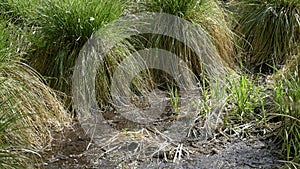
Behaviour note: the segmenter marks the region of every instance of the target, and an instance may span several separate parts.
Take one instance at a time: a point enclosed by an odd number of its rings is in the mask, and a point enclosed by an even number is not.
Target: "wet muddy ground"
[[[259,168],[272,169],[281,168],[285,165],[279,162],[281,157],[278,153],[281,147],[274,143],[274,138],[268,137],[264,134],[260,134],[260,127],[256,133],[246,135],[238,134],[233,135],[222,129],[217,129],[208,137],[202,137],[201,134],[207,132],[196,126],[201,123],[194,120],[199,114],[193,115],[189,117],[189,115],[180,117],[172,114],[174,111],[168,101],[164,100],[150,103],[155,106],[150,107],[148,113],[146,109],[141,108],[141,116],[144,114],[148,117],[160,119],[145,125],[128,120],[118,113],[108,111],[104,111],[99,121],[105,121],[106,124],[96,122],[98,127],[97,130],[110,131],[106,133],[91,133],[91,131],[87,131],[83,123],[75,122],[72,127],[59,133],[55,133],[51,148],[43,154],[44,163],[42,164],[43,168],[50,169],[82,169],[87,168],[91,169],[104,168],[138,168],[188,168],[211,169],[253,169]],[[182,136],[181,130],[185,130],[186,128],[195,129],[183,132],[191,133],[188,137],[177,138],[177,136]],[[153,114],[158,111],[163,104],[164,108],[161,114]],[[181,111],[195,112],[189,108]],[[111,131],[107,129],[107,125],[115,129]],[[187,97],[181,96],[184,100],[188,100]],[[164,98],[161,94],[158,98]],[[183,101],[181,107],[185,107]],[[191,127],[189,123],[195,123]],[[91,124],[91,120],[86,124]],[[193,138],[193,132],[196,137]],[[132,118],[129,114],[128,118]]]
[[[136,149],[138,142],[128,142],[127,146],[124,150],[124,146],[118,150],[111,151],[107,148],[104,148],[90,139],[78,123],[75,123],[72,129],[67,129],[61,133],[57,133],[52,143],[52,149],[48,151],[44,154],[44,162],[43,167],[47,169],[59,168],[63,169],[106,168],[184,168],[221,169],[243,168],[247,169],[262,168],[266,168],[271,169],[280,168],[284,165],[278,161],[280,157],[278,153],[280,147],[273,143],[271,139],[267,140],[261,140],[255,137],[241,138],[228,138],[220,134],[215,135],[215,137],[206,141],[188,140],[180,145],[184,146],[181,156],[181,158],[174,161],[175,150],[172,152],[165,151],[165,153],[154,153],[149,156],[130,156],[130,151]]]

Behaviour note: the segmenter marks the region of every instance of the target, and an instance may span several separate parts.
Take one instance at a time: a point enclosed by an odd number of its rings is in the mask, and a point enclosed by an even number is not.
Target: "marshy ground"
[[[130,0],[0,0],[0,168],[150,168],[300,168],[300,27],[300,0],[292,0]],[[178,93],[175,88],[157,91],[161,84],[180,86],[176,79],[182,82],[201,88],[198,92]],[[150,66],[144,67],[146,61],[132,55],[139,54],[140,50],[154,56]],[[94,117],[84,120],[80,119],[80,108],[87,108],[89,114],[92,108]],[[114,102],[116,96],[126,97],[131,103],[123,108]],[[171,53],[177,56],[164,60],[157,56],[166,56]],[[93,125],[97,126],[94,131],[88,129]],[[70,117],[79,112],[76,119]],[[194,74],[198,81],[193,84]],[[138,96],[129,99],[132,93]],[[93,39],[99,35],[104,39]],[[130,79],[128,74],[137,75]],[[131,112],[140,112],[139,116]],[[177,24],[179,20],[184,24]],[[111,42],[116,44],[110,47]]]
[[[283,167],[284,163],[280,162],[280,155],[281,145],[274,142],[275,136],[269,133],[276,128],[277,123],[267,123],[268,127],[254,127],[249,124],[241,125],[240,128],[253,128],[246,132],[246,129],[231,128],[226,128],[220,127],[208,137],[201,137],[201,132],[197,128],[201,120],[195,122],[194,130],[198,130],[198,137],[186,137],[177,140],[170,138],[163,133],[172,123],[180,118],[172,114],[172,105],[166,100],[164,112],[159,118],[161,120],[145,125],[130,121],[118,113],[113,111],[103,111],[102,114],[105,120],[108,121],[110,126],[116,128],[115,132],[110,134],[92,138],[82,127],[78,121],[74,121],[72,127],[64,130],[63,132],[55,133],[51,148],[44,153],[43,167],[47,169],[58,168],[134,168],[201,168],[206,169],[229,168],[243,168],[250,169],[259,168],[274,169]],[[151,111],[162,108],[151,105]],[[101,125],[97,128],[101,130]],[[157,106],[162,104],[153,104]]]
[[[46,153],[43,166],[47,169],[58,168],[66,168],[70,169],[75,168],[81,169],[88,168],[201,168],[206,169],[229,168],[239,168],[252,169],[259,168],[274,169],[283,167],[283,163],[279,163],[280,157],[278,153],[280,150],[280,145],[275,144],[272,138],[263,138],[258,136],[240,137],[227,137],[221,134],[216,134],[210,139],[205,141],[189,140],[182,143],[184,151],[180,160],[174,163],[173,162],[174,151],[157,152],[148,158],[141,158],[126,156],[126,152],[134,151],[140,143],[138,140],[129,142],[125,145],[120,143],[120,147],[123,147],[123,150],[113,151],[106,153],[109,149],[105,149],[98,144],[90,140],[78,123],[75,123],[72,129],[68,129],[62,133],[55,134],[51,150],[44,152]],[[148,131],[147,133],[155,134]]]

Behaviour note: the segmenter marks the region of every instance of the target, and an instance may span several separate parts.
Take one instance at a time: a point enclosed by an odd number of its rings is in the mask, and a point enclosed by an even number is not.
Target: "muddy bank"
[[[163,156],[158,157],[150,159],[128,159],[124,162],[121,160],[110,160],[109,158],[101,157],[98,162],[95,168],[190,168],[213,169],[223,169],[244,168],[249,169],[260,168],[273,169],[282,167],[284,165],[278,161],[280,156],[276,153],[277,149],[274,144],[262,141],[249,139],[232,139],[225,142],[215,140],[210,142],[202,143],[193,142],[192,144],[197,144],[186,148],[190,151],[188,155],[186,153],[180,161],[173,162],[172,159],[173,158],[165,160]]]
[[[224,169],[241,168],[251,169],[258,168],[264,168],[268,169],[279,168],[284,165],[277,161],[281,158],[278,153],[279,147],[270,140],[262,140],[256,137],[240,138],[230,138],[217,133],[213,138],[205,141],[195,140],[187,140],[184,142],[171,144],[175,148],[166,147],[160,151],[149,150],[149,154],[143,150],[144,154],[140,154],[136,153],[139,146],[142,143],[134,139],[137,136],[131,136],[126,140],[117,142],[112,147],[104,146],[93,141],[86,135],[84,131],[77,122],[72,129],[68,129],[61,133],[57,133],[52,143],[52,148],[45,153],[43,167],[47,169],[59,168],[64,169],[71,169],[76,168],[80,169],[89,168],[192,168],[215,169],[220,168]],[[178,147],[181,147],[180,157],[174,157],[178,155]],[[151,131],[144,129],[147,133],[151,134]],[[152,146],[154,149],[159,147]]]

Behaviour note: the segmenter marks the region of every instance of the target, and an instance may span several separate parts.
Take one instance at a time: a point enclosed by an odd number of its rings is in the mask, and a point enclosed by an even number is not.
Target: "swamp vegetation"
[[[162,167],[174,168],[180,164],[183,169],[192,165],[201,169],[202,163],[208,164],[202,168],[213,168],[218,159],[228,161],[227,156],[246,158],[240,150],[236,150],[235,146],[245,150],[251,148],[257,150],[257,154],[261,159],[265,156],[260,151],[270,151],[260,145],[263,141],[276,146],[276,164],[260,165],[265,168],[300,168],[300,18],[300,0],[233,0],[229,1],[205,0],[31,0],[0,0],[0,168],[73,168],[109,167],[114,168],[156,168],[163,162]],[[128,16],[138,18],[141,12],[170,14],[185,20],[199,29],[201,34],[205,35],[210,46],[205,52],[214,51],[207,55],[200,56],[186,44],[174,38],[158,34],[146,33],[127,37],[110,49],[102,63],[98,65],[95,83],[97,105],[104,118],[117,132],[109,133],[110,137],[104,138],[97,141],[87,135],[78,123],[80,115],[74,106],[72,80],[76,62],[82,49],[91,37],[100,29],[110,32],[117,32],[116,28],[108,26],[120,18]],[[147,113],[162,111],[163,113],[151,124],[140,124],[122,117],[116,110],[111,93],[111,87],[115,72],[130,55],[138,50],[157,48],[171,52],[183,60],[199,82],[197,92],[181,93],[174,79],[168,73],[155,69],[143,70],[132,80],[130,88],[136,95],[130,101],[137,108]],[[188,127],[188,134],[178,142],[171,135],[165,136],[166,127],[177,121],[179,126],[185,118],[191,118],[192,122]],[[69,161],[61,157],[58,163],[53,159],[59,151],[65,151],[83,166],[68,165],[61,161]],[[164,31],[177,30],[179,35],[194,35],[192,31],[181,29],[174,27],[167,27]],[[224,74],[210,79],[210,69],[220,69]],[[193,102],[192,108],[186,106],[192,96],[201,100]],[[246,140],[251,146],[238,143],[237,138]],[[116,160],[114,165],[106,164],[104,159]],[[196,36],[186,40],[198,45]],[[222,90],[222,98],[215,100],[219,96],[217,89]],[[217,117],[212,115],[216,110],[220,112]],[[158,104],[164,105],[164,110],[159,109]],[[211,68],[206,63],[213,63],[215,67]],[[243,165],[232,165],[231,167],[239,168]],[[170,63],[161,62],[162,66],[166,66]],[[220,154],[209,157],[205,154]],[[192,117],[185,117],[188,111]],[[92,147],[96,151],[86,151]],[[216,82],[222,82],[222,88]],[[120,159],[127,161],[121,164]],[[256,168],[249,164],[248,168]],[[188,161],[188,156],[194,160]],[[146,164],[147,159],[152,162]],[[135,65],[124,65],[131,67]]]

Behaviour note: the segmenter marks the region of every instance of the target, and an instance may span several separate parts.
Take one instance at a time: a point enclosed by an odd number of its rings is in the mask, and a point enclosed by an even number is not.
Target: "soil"
[[[90,134],[90,131],[86,132],[83,124],[75,121],[72,127],[64,130],[63,132],[55,133],[51,148],[43,154],[44,163],[39,165],[46,169],[75,169],[121,168],[189,168],[212,169],[236,169],[234,168],[253,169],[259,168],[272,169],[281,168],[285,165],[279,162],[280,158],[280,146],[275,144],[271,137],[267,137],[259,131],[250,135],[233,135],[221,129],[217,129],[208,137],[190,137],[176,138],[177,134],[173,135],[168,134],[167,130],[171,126],[180,126],[186,122],[189,118],[180,118],[175,115],[171,105],[164,100],[159,103],[163,103],[165,108],[161,114],[153,114],[156,110],[157,106],[152,106],[148,113],[144,108],[140,109],[147,115],[150,115],[160,120],[148,124],[144,124],[133,122],[125,118],[118,113],[109,111],[102,112],[102,117],[114,130],[105,134]],[[103,124],[97,123],[99,130],[106,130]],[[200,128],[195,127],[197,132],[201,133]],[[175,128],[173,131],[178,130],[179,135],[181,128]],[[157,105],[153,101],[151,105]],[[180,105],[184,108],[184,103]]]
[[[161,154],[158,153],[148,157],[129,156],[130,152],[136,149],[138,142],[127,142],[125,150],[124,147],[116,151],[109,151],[108,148],[104,148],[89,138],[79,124],[75,123],[73,128],[67,129],[61,133],[57,133],[52,143],[52,149],[45,153],[43,167],[46,169],[68,169],[117,168],[180,168],[223,169],[241,168],[250,169],[259,168],[274,169],[283,167],[283,164],[278,161],[280,157],[278,153],[279,147],[270,140],[261,140],[257,137],[237,138],[229,138],[220,134],[216,134],[214,138],[204,141],[188,140],[183,143],[185,149],[182,154],[182,159],[174,161],[174,151],[166,151]],[[125,154],[127,150],[129,153]]]

